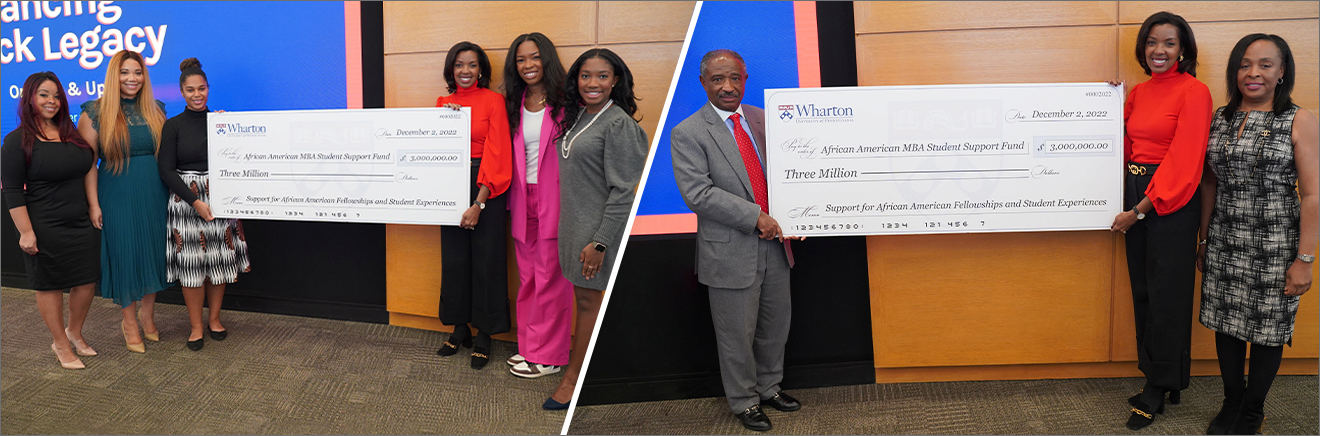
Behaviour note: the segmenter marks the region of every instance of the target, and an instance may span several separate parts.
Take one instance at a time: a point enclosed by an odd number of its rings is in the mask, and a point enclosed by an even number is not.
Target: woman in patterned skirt
[[[207,331],[213,340],[225,340],[227,333],[219,318],[226,284],[236,282],[238,273],[250,271],[246,243],[241,224],[237,219],[215,219],[209,207],[207,128],[209,85],[207,77],[196,58],[188,58],[181,63],[180,88],[186,104],[185,111],[164,123],[158,161],[159,176],[173,193],[168,200],[168,240],[166,250],[167,274],[170,281],[178,281],[182,287],[191,327],[187,347],[195,352],[204,346],[203,332]],[[203,326],[202,309],[204,301],[210,308],[208,324]]]
[[[166,119],[163,102],[154,99],[145,61],[140,54],[129,50],[122,50],[114,55],[108,63],[103,93],[100,98],[83,103],[78,129],[86,142],[99,152],[101,160],[97,174],[88,185],[89,195],[95,195],[96,201],[92,202],[90,217],[94,225],[101,229],[101,295],[112,300],[121,307],[123,318],[121,328],[130,352],[145,353],[142,337],[157,342],[160,337],[153,318],[155,293],[170,286],[165,271],[165,254],[160,245],[165,238],[167,190],[158,176],[156,158],[161,129]],[[136,312],[137,301],[141,301],[141,337]]]
[[[1206,434],[1256,434],[1263,421],[1264,401],[1281,363],[1283,346],[1291,342],[1300,296],[1310,288],[1317,243],[1318,162],[1317,148],[1319,124],[1315,115],[1294,105],[1290,97],[1295,81],[1295,62],[1287,43],[1277,35],[1253,34],[1241,39],[1231,53],[1226,74],[1229,102],[1214,114],[1202,185],[1203,199],[1198,264],[1203,272],[1200,323],[1216,332],[1216,350],[1226,395],[1220,412],[1211,422]],[[1243,380],[1247,343],[1251,344],[1250,378]]]

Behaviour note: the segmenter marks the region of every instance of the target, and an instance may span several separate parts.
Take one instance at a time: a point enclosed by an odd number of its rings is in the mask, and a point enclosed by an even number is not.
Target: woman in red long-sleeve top
[[[466,40],[453,46],[447,54],[444,75],[450,95],[437,98],[437,106],[458,110],[465,106],[471,108],[471,194],[476,201],[462,214],[460,227],[446,226],[441,228],[442,265],[440,319],[444,325],[454,325],[454,331],[437,352],[441,357],[456,354],[459,346],[472,347],[471,368],[482,369],[488,361],[491,348],[491,335],[508,332],[510,328],[509,302],[507,296],[507,195],[512,176],[511,140],[503,96],[489,89],[492,68],[484,49]],[[469,323],[479,331],[474,345]]]
[[[1180,402],[1180,390],[1187,388],[1190,380],[1190,344],[1200,201],[1198,188],[1204,163],[1213,100],[1206,85],[1194,78],[1197,52],[1191,28],[1182,17],[1162,11],[1146,19],[1139,32],[1136,57],[1151,80],[1134,86],[1125,105],[1125,156],[1127,160],[1124,211],[1116,216],[1111,230],[1124,232],[1135,314],[1139,369],[1147,376],[1144,391],[1128,399],[1133,411],[1126,426],[1136,431],[1152,423],[1154,415],[1163,411],[1166,391],[1172,404]]]

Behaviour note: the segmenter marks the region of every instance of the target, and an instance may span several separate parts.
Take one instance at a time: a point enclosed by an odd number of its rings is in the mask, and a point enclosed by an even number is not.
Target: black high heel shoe
[[[456,338],[451,334],[450,338],[446,340],[438,350],[437,353],[440,356],[451,356],[457,353],[460,346],[467,348],[473,348],[473,340],[470,334],[466,337],[461,339]]]
[[[1165,407],[1162,400],[1157,406],[1152,406],[1138,399],[1138,404],[1131,409],[1131,414],[1126,424],[1127,428],[1134,431],[1140,430],[1150,425],[1154,420],[1154,415],[1164,413]]]
[[[472,369],[477,370],[483,369],[489,361],[489,356],[491,348],[491,337],[483,333],[478,338],[471,354],[471,360],[470,365]]]

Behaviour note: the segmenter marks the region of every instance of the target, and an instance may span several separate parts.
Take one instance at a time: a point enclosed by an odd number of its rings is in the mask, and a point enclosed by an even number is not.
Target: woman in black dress
[[[83,342],[82,328],[94,294],[95,285],[100,276],[100,235],[89,217],[89,199],[86,188],[87,178],[95,176],[95,153],[79,134],[70,118],[67,101],[57,77],[51,71],[31,75],[24,85],[19,107],[20,126],[5,136],[1,151],[3,194],[19,235],[19,246],[27,255],[23,259],[30,287],[36,290],[38,309],[54,340],[52,346],[62,367],[69,369],[81,369],[85,366],[78,357],[98,354]],[[70,316],[68,328],[64,325],[63,292],[70,289]]]
[[[186,346],[191,350],[198,351],[204,347],[203,331],[207,331],[213,340],[224,340],[228,335],[219,318],[226,284],[236,282],[238,273],[250,271],[246,243],[241,224],[237,219],[215,219],[209,207],[207,128],[209,82],[196,57],[181,62],[180,90],[187,106],[183,112],[164,123],[157,160],[160,177],[172,193],[168,202],[168,241],[166,249],[167,280],[180,282],[192,329]],[[202,309],[204,301],[210,308],[209,319],[203,324]]]

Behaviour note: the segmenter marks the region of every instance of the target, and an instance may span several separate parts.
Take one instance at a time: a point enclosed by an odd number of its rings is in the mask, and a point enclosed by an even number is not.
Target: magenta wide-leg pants
[[[571,342],[572,313],[575,305],[573,286],[562,274],[559,262],[557,239],[539,239],[539,219],[535,213],[539,208],[540,199],[537,185],[527,185],[527,221],[524,241],[515,240],[515,252],[521,281],[516,302],[517,331],[519,352],[528,362],[546,365],[568,365]]]

